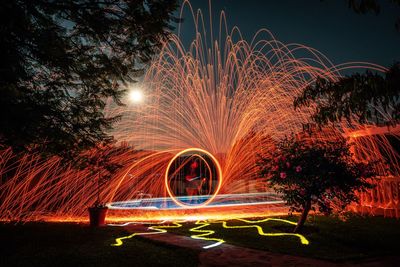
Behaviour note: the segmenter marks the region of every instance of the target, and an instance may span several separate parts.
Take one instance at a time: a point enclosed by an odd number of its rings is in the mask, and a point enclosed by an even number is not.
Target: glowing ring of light
[[[169,162],[166,169],[165,176],[165,186],[168,193],[172,200],[178,205],[182,207],[202,207],[207,205],[212,202],[217,195],[221,187],[222,183],[222,170],[220,165],[217,159],[209,152],[203,149],[197,148],[189,148],[184,150],[183,150],[176,154]],[[168,174],[171,166],[174,161],[180,156],[186,153],[191,152],[199,152],[199,151],[205,154],[210,157],[213,162],[214,163],[218,173],[218,182],[217,187],[215,191],[208,200],[203,203],[196,205],[189,205],[182,202],[177,199],[172,192],[169,185],[169,176]]]

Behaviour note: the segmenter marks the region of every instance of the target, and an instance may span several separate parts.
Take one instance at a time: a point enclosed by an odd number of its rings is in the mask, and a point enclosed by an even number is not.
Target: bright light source
[[[142,91],[136,89],[131,91],[130,91],[128,96],[130,101],[134,103],[138,103],[142,102],[144,97],[143,98],[143,94]]]

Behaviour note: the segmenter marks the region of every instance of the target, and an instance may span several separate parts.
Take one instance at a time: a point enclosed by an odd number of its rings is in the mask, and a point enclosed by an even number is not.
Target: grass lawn
[[[372,257],[393,256],[400,256],[399,248],[400,232],[400,220],[378,217],[360,217],[354,215],[344,222],[332,217],[316,216],[317,217],[310,216],[309,220],[304,229],[303,234],[309,241],[310,245],[302,245],[298,237],[291,236],[275,237],[262,236],[258,235],[256,228],[228,229],[223,228],[221,223],[214,223],[200,230],[206,230],[210,229],[216,232],[208,237],[222,238],[229,244],[274,252],[322,259],[334,261],[347,261],[364,259]],[[293,226],[280,222],[270,222],[259,223],[265,232],[292,232]],[[182,228],[172,229],[169,231],[185,235],[192,235],[196,233],[190,232],[189,229],[198,226],[193,223],[185,223]],[[227,226],[240,225],[252,225],[236,220],[231,220],[227,222]],[[289,218],[285,218],[295,222],[298,219],[293,217]]]
[[[192,251],[168,246],[147,241],[141,238],[133,238],[120,247],[110,247],[116,237],[127,235],[123,228],[113,227],[106,227],[98,229],[92,229],[85,225],[53,223],[28,223],[23,225],[0,224],[0,266],[53,266],[57,267],[64,266],[181,266],[197,266],[197,253]]]
[[[29,223],[22,225],[0,224],[0,266],[148,266],[198,266],[198,252],[157,243],[138,237],[132,238],[119,247],[110,246],[116,238],[128,234],[123,228],[113,227],[106,227],[98,229],[93,229],[85,225],[53,223]],[[364,259],[375,257],[394,256],[399,257],[398,247],[400,235],[400,220],[377,217],[365,217],[353,216],[344,222],[331,217],[318,216],[310,218],[302,234],[310,241],[310,245],[302,245],[299,238],[294,236],[272,237],[258,235],[256,228],[228,229],[222,227],[222,222],[214,222],[200,230],[212,230],[216,232],[209,237],[222,238],[229,244],[280,253],[337,261],[348,261]],[[294,226],[281,222],[270,221],[257,224],[267,233],[274,233],[291,232]],[[188,230],[200,226],[192,223],[183,223],[183,227],[167,229],[169,232],[189,236],[197,233]],[[238,220],[228,220],[227,226],[246,226],[253,225]],[[294,217],[284,219],[296,221]]]

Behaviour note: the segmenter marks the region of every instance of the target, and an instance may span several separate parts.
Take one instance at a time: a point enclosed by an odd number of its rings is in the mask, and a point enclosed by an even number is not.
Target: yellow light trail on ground
[[[252,225],[245,225],[231,226],[227,225],[227,221],[209,221],[197,220],[195,224],[196,226],[190,229],[188,231],[198,233],[190,236],[193,239],[209,241],[215,241],[215,243],[202,247],[205,249],[215,247],[225,243],[225,239],[214,237],[210,237],[211,235],[218,234],[216,231],[209,229],[202,229],[209,226],[213,223],[222,223],[222,227],[226,229],[256,228],[259,235],[262,236],[274,237],[285,236],[291,236],[298,237],[302,245],[309,245],[309,242],[303,235],[295,233],[272,233],[264,232],[263,228],[258,224],[270,221],[274,221],[286,223],[292,225],[296,225],[296,223],[288,220],[275,218],[267,218],[258,220],[238,219],[237,220]],[[115,243],[110,246],[121,246],[124,242],[121,240],[129,239],[135,236],[144,235],[151,235],[158,234],[167,233],[167,229],[178,228],[183,226],[181,223],[185,221],[175,221],[170,225],[166,225],[152,226],[148,227],[148,230],[153,230],[156,232],[142,232],[134,233],[130,235],[118,238],[115,239]],[[125,226],[131,223],[119,225],[109,225],[112,226]],[[158,223],[161,224],[165,223],[165,221]]]
[[[264,219],[258,220],[236,219],[238,220],[253,225],[233,226],[228,226],[226,221],[216,221],[216,223],[222,222],[222,226],[227,229],[255,228],[257,229],[259,235],[264,236],[276,237],[281,236],[293,236],[298,237],[303,245],[308,245],[309,242],[303,235],[295,233],[265,233],[262,227],[256,224],[271,221],[275,221],[287,223],[292,225],[296,225],[296,223],[288,220],[283,219],[271,218]],[[188,231],[194,232],[198,232],[203,233],[198,235],[192,235],[191,238],[204,240],[211,241],[217,241],[213,244],[208,246],[202,247],[206,249],[222,245],[225,241],[224,239],[207,237],[216,233],[216,231],[212,230],[199,230],[202,228],[206,227],[210,225],[210,223],[197,221],[195,224],[197,225],[202,224],[191,229]]]
[[[209,241],[216,241],[216,243],[206,246],[202,247],[205,249],[206,249],[220,245],[225,242],[223,239],[214,238],[206,237],[212,235],[216,232],[212,230],[199,230],[202,228],[206,227],[210,225],[210,223],[206,222],[196,221],[195,225],[200,225],[188,230],[191,232],[197,232],[202,234],[191,235],[191,238],[196,239],[204,240]]]
[[[173,228],[178,228],[183,226],[178,222],[172,222],[173,225],[168,225],[154,226],[148,227],[148,230],[153,230],[157,232],[144,232],[134,233],[130,235],[122,237],[116,238],[114,244],[111,244],[111,246],[119,246],[123,245],[123,241],[122,240],[133,238],[134,236],[145,235],[150,235],[167,233],[167,230],[164,229]]]
[[[265,236],[269,236],[273,237],[278,236],[294,236],[298,237],[303,245],[307,245],[310,243],[309,242],[303,235],[295,233],[266,233],[264,232],[262,227],[258,225],[254,224],[253,225],[233,226],[228,226],[226,221],[225,220],[222,224],[223,227],[227,229],[253,228],[251,227],[253,227],[257,229],[259,235]],[[253,220],[239,219],[237,220],[247,223],[260,223],[270,221],[277,221],[287,223],[292,225],[296,225],[296,223],[288,220],[272,218],[266,218],[266,219],[251,221]]]

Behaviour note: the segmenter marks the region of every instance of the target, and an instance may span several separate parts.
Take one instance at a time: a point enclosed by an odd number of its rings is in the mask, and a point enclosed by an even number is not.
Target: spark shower
[[[342,72],[349,69],[370,69],[380,72],[386,71],[385,67],[363,62],[353,62],[335,65],[325,56],[315,49],[299,44],[285,44],[276,39],[268,30],[262,29],[249,41],[244,40],[238,27],[228,28],[223,11],[219,17],[219,32],[214,32],[211,17],[207,21],[201,11],[194,12],[186,1],[181,9],[187,8],[192,12],[194,24],[194,38],[190,46],[185,47],[179,34],[173,34],[169,42],[165,44],[146,72],[142,85],[144,93],[142,103],[119,108],[109,105],[107,113],[123,115],[123,119],[116,125],[112,133],[120,143],[126,143],[135,147],[136,152],[128,151],[112,160],[125,166],[101,188],[102,201],[109,203],[149,198],[169,199],[171,194],[166,185],[166,172],[171,160],[180,152],[190,148],[197,148],[205,151],[218,161],[221,175],[217,191],[220,197],[253,192],[268,192],[265,182],[257,179],[257,155],[266,153],[273,148],[273,142],[286,135],[300,133],[307,122],[314,107],[293,110],[293,99],[319,76],[334,80],[342,76]],[[2,178],[0,186],[0,215],[2,220],[70,220],[77,221],[86,219],[86,209],[96,201],[95,175],[88,170],[77,170],[70,166],[62,166],[59,158],[53,158],[43,161],[36,155],[28,154],[17,160],[9,148],[0,151],[0,174]],[[356,156],[361,159],[386,157],[398,170],[395,154],[385,136],[376,137],[366,136],[362,138],[353,138]],[[344,122],[322,133],[320,138],[329,138],[338,134],[352,137],[351,132],[363,130],[368,126]],[[118,211],[110,213],[109,220],[140,219],[153,219],[151,213],[130,215]],[[214,216],[232,216],[230,210],[221,209]],[[174,218],[174,211],[166,210],[160,216]],[[245,209],[242,214],[255,214],[253,210]],[[269,210],[257,210],[265,216]]]

